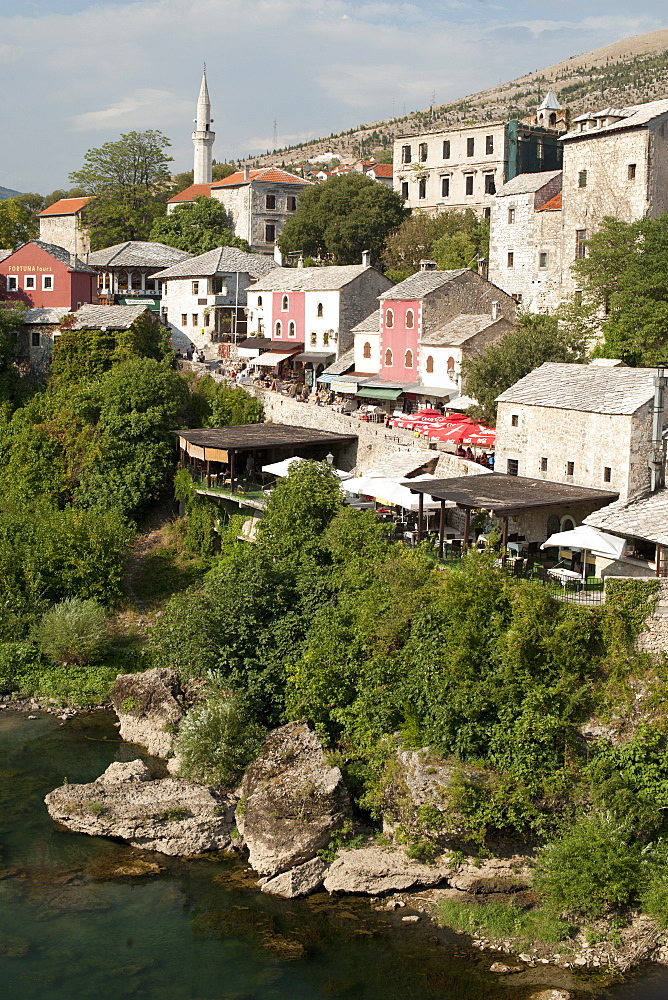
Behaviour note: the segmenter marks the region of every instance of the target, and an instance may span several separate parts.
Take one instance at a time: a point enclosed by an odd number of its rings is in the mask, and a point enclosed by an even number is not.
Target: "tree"
[[[222,204],[213,198],[201,196],[193,202],[179,205],[169,214],[154,220],[150,235],[150,239],[197,255],[222,246],[231,246],[249,252],[250,247],[246,240],[236,237],[230,226],[229,219]]]
[[[172,178],[171,192],[172,196],[190,186],[194,183],[194,170],[176,173]],[[235,172],[237,168],[233,163],[218,163],[214,161],[212,165],[212,180],[214,183],[223,179]]]
[[[576,262],[572,269],[582,284],[582,301],[571,303],[562,313],[571,331],[582,330],[603,335],[603,343],[595,350],[598,356],[622,359],[626,364],[652,367],[665,360],[668,347],[668,214],[654,219],[645,218],[628,223],[609,217],[604,219],[599,230],[587,241],[587,255]]]
[[[369,250],[374,259],[380,259],[386,238],[409,215],[397,193],[360,173],[352,172],[331,179],[324,184],[305,188],[301,194],[296,215],[287,221],[278,241],[280,249],[284,252],[301,252],[311,257],[331,260],[336,264],[360,263],[363,250]]]
[[[491,345],[480,354],[465,361],[461,369],[467,394],[475,397],[479,405],[475,414],[486,422],[494,425],[496,421],[496,397],[528,373],[546,362],[578,362],[583,360],[585,355],[585,343],[580,335],[560,326],[556,317],[543,315],[525,314],[520,317],[517,329],[507,334],[497,343]]]
[[[36,237],[39,232],[39,225],[33,213],[20,202],[18,198],[0,200],[0,247],[12,250]]]
[[[56,189],[44,198],[44,207],[49,207],[56,202],[65,199],[84,197],[86,196],[86,191],[81,187],[75,187],[70,189]]]
[[[96,249],[127,240],[149,240],[153,220],[164,212],[164,205],[169,195],[170,177],[168,166],[172,159],[164,151],[171,143],[161,132],[154,130],[122,134],[118,140],[88,151],[85,155],[83,168],[70,174],[70,180],[82,187],[87,195],[94,196],[83,211],[83,221],[91,229],[91,246]]]
[[[487,257],[489,248],[489,224],[487,220],[481,220],[471,208],[464,211],[446,211],[437,216],[429,216],[421,212],[414,213],[402,223],[397,230],[388,236],[383,253],[383,261],[392,277],[400,281],[418,271],[421,259],[435,259],[440,269],[453,269],[463,267],[477,268],[476,256]]]

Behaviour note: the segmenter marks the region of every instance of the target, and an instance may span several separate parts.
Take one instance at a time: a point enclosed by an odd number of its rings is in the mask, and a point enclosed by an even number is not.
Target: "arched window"
[[[296,329],[294,321],[290,321],[288,329],[288,336],[291,337],[295,337],[296,335]]]
[[[260,307],[262,307],[263,303],[262,296],[258,296],[257,305],[258,309]]]
[[[553,514],[547,519],[546,538],[547,538],[554,534],[558,533],[560,530],[560,522],[559,517]]]
[[[385,353],[385,362],[384,362],[386,367],[391,367],[393,360],[392,352],[389,348]]]
[[[455,361],[453,357],[449,357],[447,361],[447,368],[448,374],[450,374],[454,372],[455,368]]]
[[[563,531],[572,531],[575,527],[575,523],[572,517],[568,516],[564,516],[561,521],[560,529],[563,533]]]
[[[289,307],[289,300],[287,295],[284,295],[282,301],[282,309],[283,311],[287,311]]]
[[[551,127],[552,127],[556,126],[557,120],[557,118],[556,113],[551,113],[549,119],[549,123]]]
[[[411,350],[407,350],[405,353],[404,363],[406,368],[413,368],[413,354]]]
[[[275,328],[275,337],[277,338],[281,338],[282,336],[282,325],[281,321],[276,321]]]
[[[386,312],[386,324],[385,322],[386,328],[393,329],[394,321],[394,315],[392,310],[388,309]]]
[[[323,316],[323,304],[318,302],[317,307],[317,317],[322,318]]]
[[[413,310],[409,309],[406,313],[405,325],[407,329],[412,329],[414,325],[414,315]]]
[[[371,358],[371,346],[369,342],[365,342],[363,349],[363,356],[366,360]]]
[[[434,370],[434,361],[433,356],[429,355],[426,360],[426,372],[431,374]]]

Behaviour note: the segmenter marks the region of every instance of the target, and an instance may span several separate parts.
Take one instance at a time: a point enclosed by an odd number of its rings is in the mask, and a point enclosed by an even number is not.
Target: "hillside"
[[[668,94],[668,30],[659,30],[619,41],[605,47],[576,56],[500,85],[459,100],[397,118],[373,122],[296,146],[283,148],[267,155],[248,159],[249,163],[266,164],[280,160],[293,164],[330,151],[339,157],[364,155],[377,148],[390,147],[395,137],[432,127],[451,126],[459,123],[527,116],[548,90],[552,90],[574,115],[598,105],[618,107],[651,100]]]
[[[20,194],[20,192],[0,186],[0,200],[4,200],[15,197]]]

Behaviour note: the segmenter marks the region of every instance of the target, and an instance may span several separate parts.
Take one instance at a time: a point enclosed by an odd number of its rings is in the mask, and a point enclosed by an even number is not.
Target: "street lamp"
[[[331,468],[332,465],[334,460],[334,456],[330,451],[326,456],[326,461]]]

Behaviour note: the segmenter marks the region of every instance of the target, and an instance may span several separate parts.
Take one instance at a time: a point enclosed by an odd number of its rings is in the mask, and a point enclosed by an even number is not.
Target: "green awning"
[[[401,394],[403,390],[399,389],[393,389],[374,386],[366,387],[361,386],[357,391],[356,396],[374,399],[396,400]]]

